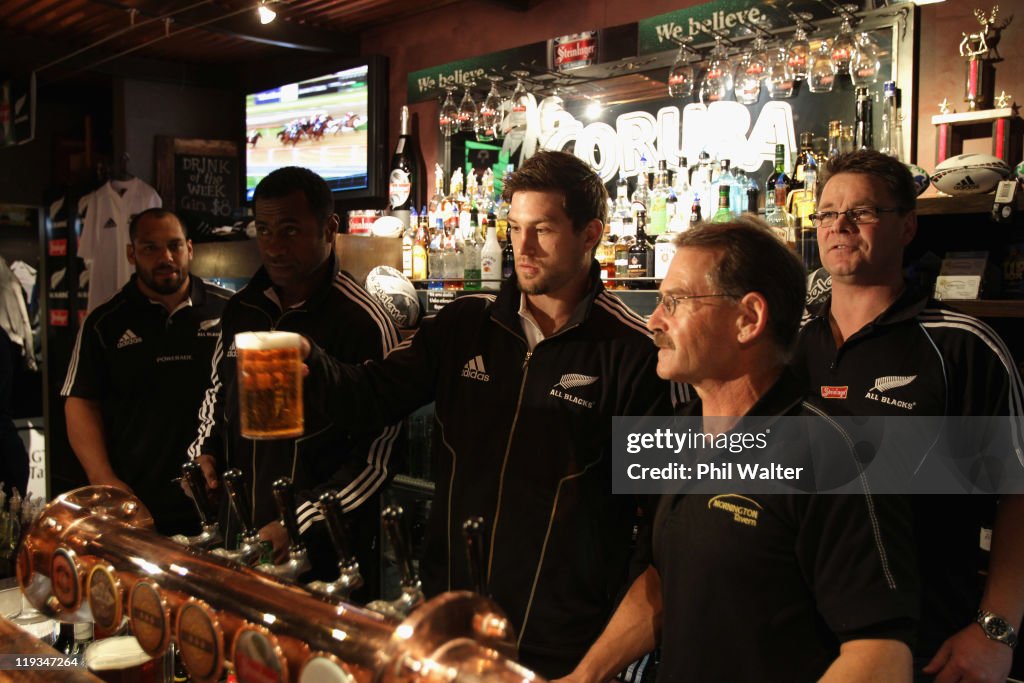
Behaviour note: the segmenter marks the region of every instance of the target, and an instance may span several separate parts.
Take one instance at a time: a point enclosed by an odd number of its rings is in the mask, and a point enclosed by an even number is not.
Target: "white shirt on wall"
[[[153,188],[137,177],[122,181],[110,181],[80,201],[78,210],[84,217],[82,233],[78,245],[78,255],[89,262],[88,312],[111,297],[127,283],[134,271],[134,267],[127,261],[126,248],[129,243],[129,224],[133,216],[149,208],[160,207],[162,200]]]

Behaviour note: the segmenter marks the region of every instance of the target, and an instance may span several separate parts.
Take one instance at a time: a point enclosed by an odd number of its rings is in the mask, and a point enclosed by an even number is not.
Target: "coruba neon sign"
[[[678,168],[678,158],[684,155],[692,165],[703,149],[720,158],[728,158],[733,165],[753,173],[766,161],[773,163],[776,143],[786,144],[787,157],[797,148],[792,108],[788,102],[769,101],[762,107],[752,126],[750,109],[736,102],[725,101],[710,104],[690,103],[681,110],[675,106],[662,107],[655,115],[641,111],[627,112],[616,117],[614,126],[600,121],[585,125],[563,109],[527,112],[527,127],[520,134],[511,133],[503,144],[510,154],[522,145],[524,159],[530,156],[538,149],[562,149],[575,142],[575,154],[595,168],[606,183],[620,174],[627,177],[637,174],[642,167],[641,158],[645,159],[647,168],[655,167],[658,161],[665,160],[669,168]]]

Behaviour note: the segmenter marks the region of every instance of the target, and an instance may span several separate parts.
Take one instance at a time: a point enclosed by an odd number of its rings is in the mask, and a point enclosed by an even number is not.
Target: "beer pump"
[[[206,493],[206,487],[200,464],[195,461],[188,461],[182,467],[183,479],[188,489],[201,522],[201,533],[194,536],[187,536],[179,534],[172,536],[172,540],[187,546],[205,549],[221,544],[223,540],[214,508]]]
[[[251,506],[242,481],[242,474],[240,470],[233,468],[224,472],[222,479],[228,496],[230,507],[239,523],[241,531],[239,547],[233,550],[222,548],[215,549],[212,553],[252,567],[258,564],[262,555],[263,547],[257,531],[252,523],[250,515]]]
[[[394,551],[400,574],[401,595],[393,601],[376,600],[368,604],[366,608],[402,620],[424,601],[421,584],[412,561],[412,552],[409,542],[401,528],[401,522],[404,512],[401,506],[391,505],[382,510],[382,521],[385,533]]]
[[[288,560],[282,564],[263,564],[258,567],[261,571],[280,578],[295,580],[302,574],[310,570],[311,566],[307,555],[307,551],[301,539],[298,526],[293,483],[288,477],[282,477],[272,484],[273,496],[289,539]]]
[[[341,502],[335,492],[327,491],[319,499],[320,507],[325,518],[331,540],[338,558],[339,577],[333,582],[314,581],[306,586],[311,590],[328,595],[333,595],[345,600],[364,583],[356,556],[352,552],[350,540],[344,524]]]
[[[468,518],[464,522],[462,528],[466,545],[469,570],[473,590],[478,594],[484,596],[488,595],[485,568],[486,550],[483,535],[484,521],[483,517],[476,516]]]

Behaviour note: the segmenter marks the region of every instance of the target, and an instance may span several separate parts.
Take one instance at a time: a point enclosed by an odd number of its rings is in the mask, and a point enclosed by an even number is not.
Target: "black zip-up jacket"
[[[348,273],[338,271],[337,261],[332,254],[332,265],[321,286],[304,302],[283,312],[265,269],[258,270],[248,285],[230,299],[222,315],[222,331],[214,353],[211,379],[199,412],[200,423],[198,435],[188,450],[191,459],[203,454],[214,455],[219,471],[235,466],[243,472],[246,489],[251,492],[253,522],[258,529],[278,517],[271,493],[272,482],[283,475],[292,478],[296,488],[300,530],[305,536],[322,517],[315,500],[317,494],[328,489],[338,489],[346,513],[364,504],[389,477],[388,466],[400,425],[383,424],[371,431],[360,429],[360,424],[343,426],[325,406],[325,402],[307,382],[304,389],[305,435],[295,439],[249,440],[239,434],[235,336],[238,332],[276,330],[301,333],[339,362],[357,363],[384,358],[398,341],[398,332],[385,311]],[[237,530],[234,521],[229,523],[225,538],[233,539]]]
[[[670,412],[670,385],[656,377],[657,351],[640,317],[602,288],[594,262],[591,272],[592,286],[568,323],[529,352],[518,314],[521,297],[514,279],[505,282],[498,296],[483,294],[463,296],[423,322],[417,333],[397,347],[384,362],[357,366],[337,364],[316,348],[310,356],[310,383],[326,383],[332,413],[350,424],[385,425],[434,400],[436,425],[432,447],[436,490],[420,569],[427,596],[447,590],[471,588],[461,527],[470,516],[483,516],[490,548],[485,569],[491,595],[507,613],[517,630],[521,661],[550,679],[570,672],[605,625],[626,582],[637,504],[632,496],[612,496],[611,417]]]

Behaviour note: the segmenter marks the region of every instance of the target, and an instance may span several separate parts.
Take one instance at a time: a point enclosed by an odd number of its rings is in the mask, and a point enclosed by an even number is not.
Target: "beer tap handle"
[[[400,573],[402,587],[419,586],[419,581],[412,563],[412,552],[404,533],[401,528],[401,521],[405,511],[398,505],[389,505],[382,512],[382,521],[385,532],[394,551]]]
[[[289,537],[289,550],[293,552],[304,548],[300,537],[297,518],[293,483],[288,477],[282,477],[274,482],[272,486],[273,495],[282,521]]]
[[[339,564],[343,566],[350,566],[357,563],[352,549],[348,531],[345,527],[341,502],[335,492],[329,491],[321,495],[319,499],[321,509],[326,521],[329,534],[339,560]]]
[[[188,488],[203,526],[209,525],[216,517],[216,513],[211,502],[207,496],[205,481],[200,464],[196,461],[192,460],[185,463],[182,468],[184,480]]]
[[[486,553],[484,538],[484,518],[479,516],[467,518],[462,526],[464,536],[466,544],[470,577],[474,591],[480,595],[487,596],[486,578],[484,570]]]
[[[252,522],[249,514],[250,508],[249,498],[242,482],[242,472],[235,467],[224,472],[222,477],[228,496],[230,505],[239,523],[243,537],[251,536],[254,531]]]

